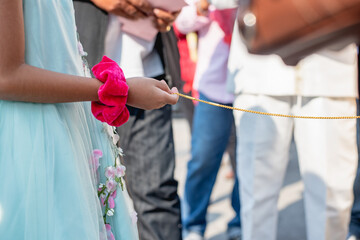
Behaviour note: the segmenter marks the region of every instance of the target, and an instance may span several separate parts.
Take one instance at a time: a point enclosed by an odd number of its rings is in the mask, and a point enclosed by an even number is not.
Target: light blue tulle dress
[[[99,183],[106,183],[105,168],[114,165],[115,158],[111,140],[103,124],[95,120],[90,111],[90,103],[41,104],[5,101],[0,100],[0,240],[70,240],[74,239],[89,240],[113,239],[103,221],[104,209],[98,197]],[[74,75],[84,75],[83,61],[78,49],[78,44],[72,0],[23,0],[26,50],[26,63],[41,68]],[[127,240],[138,239],[134,212],[126,191],[119,188],[115,198],[114,215],[105,217],[110,226],[116,240]],[[101,150],[103,154],[99,161],[101,165],[97,171],[93,163],[93,153],[96,149]]]

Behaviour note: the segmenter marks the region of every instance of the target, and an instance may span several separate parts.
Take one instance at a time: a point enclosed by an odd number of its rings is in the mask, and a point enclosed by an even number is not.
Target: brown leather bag
[[[274,53],[280,55],[286,64],[294,65],[302,58],[309,54],[324,47],[330,46],[339,48],[353,42],[360,43],[360,0],[251,0],[249,1],[243,1],[239,9],[237,21],[245,43],[247,45],[249,52],[256,54],[270,54]]]

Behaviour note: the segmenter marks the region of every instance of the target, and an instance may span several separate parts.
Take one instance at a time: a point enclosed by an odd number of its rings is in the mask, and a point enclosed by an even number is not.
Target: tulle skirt
[[[90,112],[90,103],[42,104],[0,101],[0,239],[22,239],[35,240],[50,239],[55,240],[74,239],[107,240],[109,233],[104,225],[102,205],[99,200],[97,190],[99,182],[107,181],[104,175],[105,168],[114,164],[114,157],[111,144],[102,124],[94,119]],[[118,190],[115,202],[115,215],[107,218],[116,240],[125,240],[138,239],[136,225],[131,216],[133,212],[126,190]],[[94,149],[100,149],[103,153],[98,171],[91,162]]]

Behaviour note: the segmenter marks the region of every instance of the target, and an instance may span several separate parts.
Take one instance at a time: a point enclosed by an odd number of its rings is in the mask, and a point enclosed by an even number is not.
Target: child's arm
[[[76,76],[54,72],[34,67],[26,64],[24,60],[25,46],[22,0],[3,0],[0,5],[0,99],[5,100],[45,103],[52,103],[82,101],[98,101],[98,90],[102,83],[96,79]],[[148,81],[145,85],[145,80],[141,78],[128,79],[129,89],[129,95],[128,104],[130,105],[148,109],[160,107],[168,103],[176,103],[177,97],[172,94],[168,87],[161,84],[156,80]]]
[[[143,109],[148,110],[161,107],[167,104],[176,104],[178,100],[179,96],[171,93],[177,93],[178,91],[175,87],[170,90],[168,86],[164,80],[160,81],[154,79],[148,78],[128,78],[127,81],[129,88],[128,98],[127,105]]]

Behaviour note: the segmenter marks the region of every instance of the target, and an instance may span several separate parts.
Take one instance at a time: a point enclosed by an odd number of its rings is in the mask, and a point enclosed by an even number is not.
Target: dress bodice
[[[71,0],[23,0],[24,23],[25,31],[25,49],[26,63],[30,65],[45,69],[63,73],[67,73],[77,75],[82,75],[83,71],[81,61],[81,56],[79,55],[77,43],[78,42],[75,23],[73,4]]]

